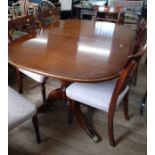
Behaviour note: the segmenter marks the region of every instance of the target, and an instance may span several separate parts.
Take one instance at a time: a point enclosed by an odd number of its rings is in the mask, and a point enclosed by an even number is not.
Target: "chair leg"
[[[138,71],[138,67],[136,67],[133,78],[133,84],[135,87],[137,83]]]
[[[147,56],[145,60],[145,65],[147,65]]]
[[[114,112],[108,112],[108,127],[109,139],[110,143],[114,148],[116,144],[114,138],[113,124],[114,114]]]
[[[32,121],[35,131],[37,141],[39,144],[41,140],[40,139],[39,126],[38,119],[37,115],[36,115],[32,117]]]
[[[67,105],[68,107],[68,125],[71,125],[73,121],[74,113],[74,111],[75,105],[71,99],[68,99]]]
[[[141,103],[140,110],[140,115],[143,115],[144,108],[146,100],[147,95],[147,91],[146,91]]]
[[[42,84],[41,82],[41,89],[43,101],[44,105],[46,102],[46,92],[45,83],[47,82],[43,82]]]
[[[124,98],[123,100],[124,104],[123,102],[124,110],[124,116],[126,120],[129,120],[128,109],[128,93],[127,93]]]
[[[23,75],[16,67],[17,76],[19,88],[19,90],[18,90],[21,95],[23,92]]]

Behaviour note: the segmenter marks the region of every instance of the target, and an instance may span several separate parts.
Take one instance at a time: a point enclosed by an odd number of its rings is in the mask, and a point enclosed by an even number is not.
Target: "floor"
[[[35,137],[33,128],[31,120],[26,122],[20,126],[9,133],[9,140],[8,149],[9,155],[115,155],[147,155],[147,118],[146,107],[145,105],[143,117],[139,113],[140,103],[145,93],[146,89],[146,78],[147,70],[144,57],[139,66],[137,86],[131,86],[131,89],[129,97],[129,107],[130,121],[126,121],[124,118],[123,111],[121,106],[116,110],[114,124],[115,137],[117,144],[115,148],[111,147],[108,140],[107,119],[107,113],[101,111],[86,107],[82,106],[82,109],[87,119],[94,127],[102,139],[102,141],[98,143],[94,143],[80,126],[77,120],[74,118],[73,124],[69,126],[67,123],[67,114],[66,103],[61,101],[54,102],[51,108],[45,113],[39,115],[39,119],[41,139],[41,144],[37,144]],[[25,77],[24,82],[24,91],[23,95],[37,105],[42,104],[42,100],[40,92],[40,88],[34,81],[30,79]],[[47,94],[55,88],[60,86],[59,81],[53,79],[49,79],[46,85],[47,89]],[[9,81],[9,85],[17,90],[17,84],[16,80],[13,76]]]

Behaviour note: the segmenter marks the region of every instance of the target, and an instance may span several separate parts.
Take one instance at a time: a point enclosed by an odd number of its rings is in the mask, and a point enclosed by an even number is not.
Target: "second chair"
[[[118,105],[119,105],[123,100],[125,120],[129,120],[128,111],[128,96],[130,87],[130,83],[135,69],[138,64],[140,59],[146,50],[144,49],[139,53],[134,56],[129,57],[129,60],[125,68],[119,73],[119,77],[108,81],[96,83],[74,83],[69,86],[66,90],[66,94],[69,100],[69,108],[73,108],[69,111],[74,111],[74,109],[80,103],[84,103],[82,104],[88,105],[97,109],[104,111],[108,113],[108,123],[109,139],[111,146],[115,146],[116,143],[114,139],[113,123],[115,110]],[[71,115],[68,117],[72,117],[72,113],[68,114]]]
[[[28,16],[21,17],[16,19],[10,20],[8,24],[9,32],[8,30],[9,34],[9,39],[11,44],[14,40],[15,40],[22,37],[23,35],[23,32],[22,35],[22,36],[17,36],[19,37],[14,39],[13,35],[11,31],[11,30],[15,30],[16,28],[20,28],[22,32],[22,28],[25,26],[27,26],[25,27],[29,29],[26,29],[27,33],[25,35],[29,33],[30,32],[36,31],[35,30],[35,19],[32,15],[28,15]],[[23,89],[23,74],[26,75],[32,79],[38,82],[41,86],[41,90],[43,99],[43,103],[47,102],[46,101],[46,94],[45,85],[47,78],[46,76],[28,71],[24,69],[20,68],[16,68],[17,74],[19,85],[19,93],[22,93]]]

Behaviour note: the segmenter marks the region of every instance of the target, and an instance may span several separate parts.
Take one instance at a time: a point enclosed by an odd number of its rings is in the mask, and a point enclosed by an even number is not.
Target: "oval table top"
[[[104,81],[116,77],[122,69],[126,63],[135,37],[134,31],[128,28],[121,25],[117,25],[113,23],[103,22],[97,21],[97,22],[85,20],[71,19],[62,21],[54,25],[50,25],[44,28],[38,33],[32,33],[22,38],[15,41],[9,45],[9,52],[8,56],[10,64],[33,72],[45,75],[49,77],[54,77],[59,79],[74,82],[72,81],[83,82],[95,82]]]

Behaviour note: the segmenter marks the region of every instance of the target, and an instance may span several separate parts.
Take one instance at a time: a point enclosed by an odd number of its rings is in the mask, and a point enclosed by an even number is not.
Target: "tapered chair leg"
[[[18,90],[21,95],[23,92],[23,74],[17,69],[16,68],[17,76],[18,80],[19,90]]]
[[[35,131],[37,142],[40,143],[41,142],[40,138],[39,127],[38,119],[37,115],[36,115],[32,117],[32,121]]]
[[[67,105],[68,107],[68,125],[71,125],[73,121],[74,113],[75,104],[74,104],[72,100],[68,99]]]
[[[45,105],[46,99],[46,92],[45,83],[47,82],[43,82],[42,84],[41,82],[41,90],[42,94],[43,102]]]
[[[133,78],[133,82],[132,80],[134,86],[136,86],[137,82],[138,74],[138,67],[136,67]]]
[[[145,65],[147,65],[147,56],[145,60]]]
[[[128,109],[128,93],[127,93],[124,98],[123,100],[124,104],[123,102],[124,110],[124,116],[126,120],[129,120]]]
[[[116,144],[114,138],[113,124],[114,114],[114,112],[108,112],[108,127],[109,139],[110,143],[114,148]]]
[[[141,103],[140,108],[140,115],[143,115],[144,108],[147,96],[147,91],[146,91]]]

